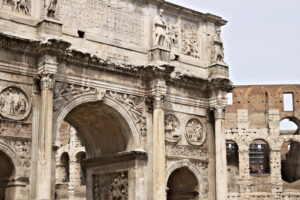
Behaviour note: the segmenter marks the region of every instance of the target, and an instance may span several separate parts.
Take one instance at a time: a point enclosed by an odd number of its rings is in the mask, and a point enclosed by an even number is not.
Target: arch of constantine
[[[223,199],[227,198],[226,181],[226,147],[224,131],[224,114],[226,103],[226,94],[233,88],[228,76],[228,67],[224,61],[224,49],[219,30],[227,22],[216,15],[201,13],[160,0],[0,0],[0,115],[1,199],[21,200],[32,199],[42,200],[59,199],[131,200],[160,199]],[[186,177],[185,185],[181,182]]]
[[[265,105],[263,112],[268,113],[266,130],[252,129],[248,122],[248,114],[244,107],[227,107],[227,93],[233,90],[228,71],[228,66],[224,61],[224,48],[221,36],[221,27],[227,23],[223,18],[207,13],[202,13],[160,0],[0,0],[0,200],[48,200],[52,199],[103,200],[179,200],[267,199],[297,199],[300,195],[296,191],[299,173],[289,166],[298,166],[297,160],[290,158],[298,155],[298,137],[290,135],[290,130],[278,132],[279,117],[298,123],[298,113],[293,110],[281,116],[279,111]],[[277,181],[280,172],[285,182]],[[271,135],[277,136],[274,144]],[[283,167],[277,167],[280,160]],[[260,114],[251,116],[256,119]],[[250,133],[251,137],[242,135]],[[293,134],[299,133],[298,128]]]

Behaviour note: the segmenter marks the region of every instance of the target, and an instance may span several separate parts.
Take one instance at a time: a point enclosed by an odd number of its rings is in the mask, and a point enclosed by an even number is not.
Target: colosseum
[[[224,47],[220,29],[228,22],[215,14],[203,13],[160,0],[0,0],[0,200],[213,200],[300,199],[299,121],[300,117],[299,91],[300,85],[278,85],[234,86],[229,77],[229,67],[224,60]]]

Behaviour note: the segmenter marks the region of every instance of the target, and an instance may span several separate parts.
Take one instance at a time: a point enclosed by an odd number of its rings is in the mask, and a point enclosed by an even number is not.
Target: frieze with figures
[[[200,146],[184,145],[178,145],[174,143],[166,142],[166,155],[169,156],[181,157],[197,159],[206,160],[207,158],[207,147]]]
[[[128,198],[128,172],[126,171],[122,171],[124,172],[111,173],[99,175],[93,175],[93,196],[95,200],[127,200]]]
[[[17,87],[11,86],[2,90],[0,94],[0,115],[4,118],[15,120],[22,120],[26,118],[29,114],[31,109],[31,104],[27,96],[24,91]]]

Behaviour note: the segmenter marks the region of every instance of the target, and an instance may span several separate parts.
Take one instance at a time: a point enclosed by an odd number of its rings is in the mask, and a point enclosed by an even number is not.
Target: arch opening
[[[12,177],[14,175],[15,171],[14,165],[12,161],[4,152],[0,151],[0,200],[5,200],[7,197],[5,195],[7,187],[7,185]]]
[[[227,172],[228,180],[227,178],[228,184],[228,191],[231,192],[238,192],[239,190],[238,176],[239,174],[239,151],[238,146],[235,142],[231,140],[227,140],[226,143],[226,148],[227,166]]]
[[[259,139],[255,139],[257,140],[253,140],[249,148],[249,167],[250,173],[251,175],[258,174],[258,175],[263,174],[270,174],[270,149],[268,144],[266,141]]]
[[[280,131],[280,135],[299,135],[299,129],[298,124],[296,119],[292,118],[284,118],[284,119],[280,121],[280,128],[279,126]]]
[[[167,200],[196,200],[199,196],[199,184],[195,174],[186,167],[181,167],[183,168],[176,169],[170,176],[167,183],[168,190],[167,193]]]
[[[109,106],[104,104],[94,103],[86,103],[76,107],[66,116],[65,120],[73,127],[74,127],[86,148],[87,158],[97,157],[125,151],[131,148],[133,144],[133,141],[131,131],[126,121],[119,112]]]
[[[131,119],[127,110],[109,98],[108,98],[103,102],[87,102],[77,103],[85,99],[76,102],[76,105],[72,105],[72,102],[60,111],[56,116],[57,122],[54,123],[55,142],[59,148],[69,148],[72,146],[83,146],[83,149],[75,152],[70,149],[69,153],[70,169],[70,182],[66,184],[57,183],[56,188],[56,199],[61,199],[69,195],[79,198],[90,198],[94,195],[95,191],[92,187],[86,187],[86,185],[94,184],[95,179],[93,175],[88,172],[91,170],[95,173],[95,168],[99,171],[104,163],[99,162],[96,166],[93,163],[93,168],[86,163],[117,156],[119,153],[134,150],[139,144],[139,137],[136,130],[134,120]],[[66,134],[60,135],[59,127],[64,131],[64,122],[60,126],[58,122],[62,122],[63,120],[67,123]],[[116,171],[123,166],[121,161],[115,160]],[[77,139],[72,139],[72,130]],[[56,150],[58,151],[62,152],[62,150]],[[102,171],[101,171],[101,173],[107,173]]]
[[[77,166],[79,177],[79,184],[76,184],[82,186],[86,185],[86,167],[84,161],[86,159],[86,155],[85,152],[79,152],[76,156],[76,160]]]
[[[68,153],[64,152],[61,156],[60,160],[61,174],[61,179],[62,183],[66,183],[69,182],[70,174],[70,168],[69,163],[70,161]]]
[[[281,148],[281,175],[284,182],[291,183],[298,182],[298,188],[300,185],[300,143],[292,140],[284,143]]]

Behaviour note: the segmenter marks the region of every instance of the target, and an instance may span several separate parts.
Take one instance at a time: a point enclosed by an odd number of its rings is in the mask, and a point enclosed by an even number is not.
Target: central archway
[[[133,150],[141,149],[140,139],[136,123],[126,108],[116,100],[106,95],[104,99],[100,99],[96,94],[89,94],[85,95],[83,94],[72,99],[64,106],[61,109],[54,113],[53,128],[53,142],[55,145],[58,135],[60,126],[64,120],[76,129],[85,145],[87,152],[87,158],[98,156],[107,153],[118,152],[120,149]],[[109,144],[103,140],[104,137],[111,142],[117,142],[118,149],[110,149],[117,147]],[[99,146],[98,142],[105,146],[95,150],[95,141]],[[116,141],[114,140],[115,136],[124,139]],[[101,141],[97,140],[101,135]]]
[[[86,151],[86,157],[85,162],[87,162],[86,169],[86,175],[87,199],[92,199],[95,193],[99,193],[98,185],[99,177],[105,176],[104,180],[109,180],[106,185],[114,184],[109,182],[111,179],[113,182],[115,176],[119,176],[123,179],[129,179],[128,175],[131,168],[134,168],[134,163],[124,165],[124,156],[120,160],[118,155],[127,155],[133,152],[141,149],[139,135],[137,130],[136,123],[129,112],[126,107],[116,100],[107,96],[99,99],[96,94],[83,95],[84,94],[72,99],[59,110],[54,113],[53,135],[54,143],[58,144],[57,140],[59,139],[59,129],[62,122],[65,121],[71,125],[76,131],[81,140]],[[111,163],[108,162],[113,162],[113,167],[108,167]],[[122,182],[126,182],[126,180],[122,180]]]

